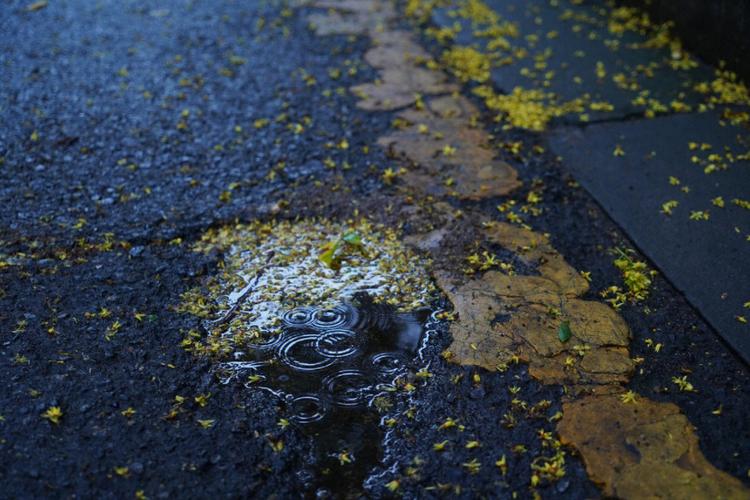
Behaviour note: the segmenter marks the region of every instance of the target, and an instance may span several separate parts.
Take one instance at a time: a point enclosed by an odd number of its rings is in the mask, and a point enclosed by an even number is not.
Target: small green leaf
[[[566,320],[561,322],[558,328],[558,337],[561,342],[566,342],[572,337],[572,332],[570,326],[569,321]]]
[[[337,240],[330,241],[320,247],[319,259],[330,268],[338,271],[341,267],[343,259],[351,255],[355,252],[367,257],[367,253],[360,235],[356,231],[350,230],[341,235]]]
[[[362,244],[361,236],[355,231],[348,231],[343,235],[342,239],[348,244],[355,246],[361,246]]]

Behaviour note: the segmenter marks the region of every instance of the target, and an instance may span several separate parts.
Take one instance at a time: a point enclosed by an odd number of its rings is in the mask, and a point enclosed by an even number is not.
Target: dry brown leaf
[[[384,69],[380,71],[380,78],[379,82],[361,84],[349,88],[361,100],[356,104],[359,108],[367,110],[391,110],[401,108],[415,103],[419,95],[450,92],[455,90],[455,86],[446,82],[445,74],[423,68],[402,66]]]
[[[439,196],[448,195],[474,200],[507,194],[520,185],[515,170],[505,162],[494,159],[495,153],[487,144],[489,140],[485,131],[471,126],[471,117],[477,114],[476,108],[465,98],[458,96],[444,96],[428,100],[423,110],[409,109],[396,115],[410,124],[379,139],[378,144],[411,161],[416,167],[402,177],[406,183],[428,194]]]
[[[429,54],[417,43],[413,39],[411,33],[400,30],[394,30],[372,34],[374,46],[365,53],[365,59],[373,68],[380,69],[399,67],[405,65],[415,65],[421,60],[425,60],[429,58]]]
[[[356,106],[368,110],[391,110],[401,108],[415,103],[419,95],[427,95],[451,92],[458,89],[454,84],[448,83],[446,75],[442,72],[418,66],[415,60],[429,56],[414,40],[409,32],[395,30],[377,33],[372,35],[375,46],[366,53],[365,58],[372,66],[379,69],[379,81],[353,86],[350,90],[361,99]]]
[[[330,0],[317,0],[311,6],[329,9],[326,13],[315,13],[308,16],[308,20],[314,28],[317,35],[321,36],[330,35],[365,35],[375,33],[383,30],[387,22],[396,16],[391,3],[371,0],[344,0],[340,1]]]
[[[517,356],[528,363],[530,374],[544,383],[561,383],[588,389],[598,385],[625,383],[634,366],[628,354],[629,331],[625,322],[612,308],[599,302],[582,300],[576,297],[586,292],[588,285],[549,244],[544,236],[521,228],[498,222],[486,228],[488,239],[520,253],[521,257],[537,267],[540,276],[507,275],[498,271],[489,271],[479,278],[457,285],[452,273],[437,273],[438,284],[452,302],[460,318],[452,326],[453,342],[450,348],[455,362],[480,366],[491,370]],[[564,343],[558,339],[557,330],[563,318],[569,322],[572,333],[570,340]]]
[[[623,404],[617,394],[602,396],[589,396],[563,404],[563,419],[557,424],[562,443],[574,445],[581,453],[589,475],[594,481],[602,485],[605,495],[624,498],[711,499],[744,499],[750,497],[750,492],[739,480],[713,467],[702,454],[692,426],[676,405],[640,398],[634,403]]]
[[[570,296],[580,296],[588,291],[588,282],[571,266],[567,264],[564,259],[550,244],[546,235],[536,233],[523,227],[502,223],[493,223],[487,227],[487,236],[489,240],[519,254],[521,258],[530,263],[538,264],[540,274],[556,283],[562,292]]]
[[[344,12],[365,15],[372,12],[380,12],[387,11],[389,15],[389,19],[393,17],[394,13],[392,6],[389,2],[378,0],[313,0],[311,6],[319,8],[340,10]]]

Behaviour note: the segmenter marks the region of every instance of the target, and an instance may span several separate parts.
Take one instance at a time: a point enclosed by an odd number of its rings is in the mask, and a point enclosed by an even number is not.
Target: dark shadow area
[[[656,22],[674,21],[674,31],[684,43],[686,48],[713,65],[719,65],[720,61],[725,61],[729,69],[733,70],[746,82],[750,77],[750,60],[746,57],[750,48],[750,0],[626,0],[625,4],[632,5],[645,9]]]

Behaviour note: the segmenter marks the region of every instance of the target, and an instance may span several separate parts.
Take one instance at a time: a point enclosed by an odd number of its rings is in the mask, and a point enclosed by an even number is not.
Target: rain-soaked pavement
[[[582,2],[324,0],[251,2],[187,0],[114,2],[8,0],[0,9],[0,326],[0,374],[0,497],[166,498],[171,497],[590,497],[747,498],[750,492],[750,373],[737,352],[747,348],[750,293],[741,279],[747,237],[747,89],[730,74],[693,61],[666,28],[652,25],[638,11]],[[661,159],[679,152],[698,158],[685,168]],[[724,243],[714,252],[692,225]],[[695,286],[712,271],[723,280]]]

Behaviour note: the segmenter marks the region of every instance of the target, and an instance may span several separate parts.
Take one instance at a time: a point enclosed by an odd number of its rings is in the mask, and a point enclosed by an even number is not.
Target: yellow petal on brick
[[[410,169],[402,178],[411,187],[420,193],[439,196],[450,195],[465,199],[475,200],[508,194],[520,186],[515,169],[505,162],[495,159],[495,152],[488,145],[490,141],[487,133],[471,125],[471,117],[478,113],[476,107],[464,97],[445,96],[426,100],[423,110],[409,109],[397,115],[406,125],[377,140],[379,145],[414,164],[416,168]],[[439,139],[434,135],[425,135],[417,124],[426,125]],[[449,186],[439,180],[448,178],[453,179]]]
[[[457,90],[457,85],[448,82],[447,76],[442,72],[417,65],[415,59],[425,59],[430,57],[413,39],[410,33],[403,31],[387,31],[377,35],[374,46],[365,55],[366,61],[378,70],[379,79],[375,82],[356,85],[350,88],[351,92],[360,99],[356,106],[366,110],[392,110],[413,104],[418,105],[422,95],[448,93]]]
[[[583,388],[626,382],[634,366],[628,354],[629,330],[623,319],[607,305],[577,298],[588,290],[588,282],[551,247],[545,236],[513,225],[496,222],[485,228],[488,240],[518,253],[520,258],[536,266],[540,275],[529,276],[509,275],[496,271],[488,271],[479,278],[456,284],[453,274],[436,272],[438,284],[448,296],[458,313],[459,320],[450,326],[454,340],[450,347],[453,362],[484,367],[489,370],[512,361],[516,355],[529,364],[529,373],[544,383],[564,383]],[[566,343],[559,342],[557,332],[559,320],[549,312],[560,308],[569,322],[573,337]],[[500,314],[510,318],[498,324],[494,319]],[[570,357],[581,361],[573,364],[567,361]]]

